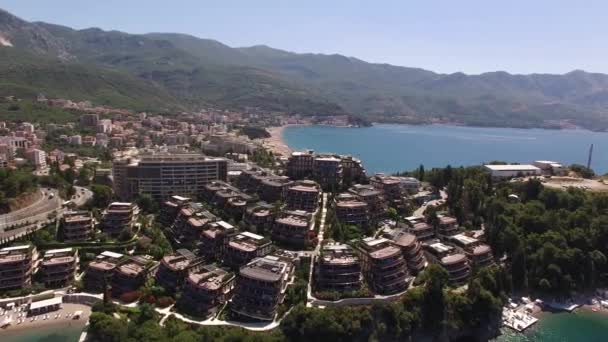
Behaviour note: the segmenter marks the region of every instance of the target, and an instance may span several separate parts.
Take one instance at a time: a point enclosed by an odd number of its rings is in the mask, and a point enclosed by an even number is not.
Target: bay
[[[328,126],[289,126],[283,132],[283,140],[293,150],[311,149],[320,153],[325,152],[352,155],[362,160],[369,174],[380,172],[390,173],[399,171],[412,170],[422,164],[427,168],[433,167],[478,165],[483,163],[497,160],[510,162],[527,163],[537,160],[552,160],[568,165],[575,163],[586,165],[590,145],[595,144],[591,167],[599,174],[608,173],[608,133],[595,132],[584,130],[557,130],[471,127],[440,125],[424,125],[420,126],[391,124],[377,124],[371,127],[357,128],[347,128]]]
[[[559,313],[543,315],[541,320],[524,333],[516,333],[508,329],[504,329],[504,334],[492,341],[497,342],[600,342],[608,341],[608,316],[604,314],[585,311],[579,311],[574,313]]]

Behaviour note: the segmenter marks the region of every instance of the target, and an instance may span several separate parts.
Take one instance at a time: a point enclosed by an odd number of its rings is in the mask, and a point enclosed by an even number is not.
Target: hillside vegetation
[[[540,127],[557,127],[565,123],[577,125],[596,130],[608,129],[608,75],[576,71],[561,75],[538,74],[516,75],[498,71],[473,76],[461,73],[441,74],[422,69],[371,63],[342,55],[297,54],[265,46],[233,48],[216,41],[182,34],[156,33],[137,35],[94,28],[79,30],[52,24],[27,22],[0,10],[0,33],[14,46],[2,48],[3,56],[10,50],[45,58],[14,59],[12,69],[28,71],[9,74],[10,78],[2,81],[1,94],[13,92],[31,94],[41,89],[80,99],[93,99],[103,103],[136,107],[155,107],[159,105],[181,105],[188,108],[213,105],[229,108],[259,107],[267,110],[314,115],[350,113],[376,121],[414,123],[447,122],[483,126]],[[49,80],[60,80],[57,91],[49,86]],[[91,84],[79,82],[84,78],[92,80]],[[43,68],[43,73],[33,72],[37,68]],[[0,70],[6,72],[4,63]]]

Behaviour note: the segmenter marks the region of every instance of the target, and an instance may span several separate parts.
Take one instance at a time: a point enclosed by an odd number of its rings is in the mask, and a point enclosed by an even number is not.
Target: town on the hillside
[[[503,250],[499,255],[491,249],[484,226],[446,209],[452,196],[449,189],[425,180],[423,167],[406,175],[368,174],[362,161],[352,156],[283,150],[269,139],[264,127],[320,123],[349,126],[349,117],[303,118],[253,110],[238,112],[211,109],[197,113],[185,113],[169,116],[115,110],[67,101],[39,99],[39,103],[81,112],[77,121],[43,124],[17,121],[0,122],[0,304],[2,325],[37,325],[36,321],[88,317],[92,305],[109,302],[129,308],[143,303],[154,304],[162,323],[170,316],[192,324],[238,326],[254,330],[272,330],[297,304],[318,308],[393,302],[421,285],[420,275],[433,264],[445,271],[450,289],[466,292],[471,277],[487,267],[503,267],[507,261]],[[528,164],[489,163],[481,167],[489,183],[522,182],[535,179],[555,188],[577,187],[581,190],[603,190],[605,183],[575,177],[560,162],[539,160]],[[528,298],[510,302],[503,313],[503,323],[520,332],[537,321],[530,314],[546,303]],[[572,309],[570,304],[554,302],[549,305]],[[509,201],[520,202],[520,195],[509,194]]]

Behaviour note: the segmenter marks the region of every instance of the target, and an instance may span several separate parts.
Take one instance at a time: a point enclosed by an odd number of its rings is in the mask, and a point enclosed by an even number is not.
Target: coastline
[[[262,143],[264,147],[268,149],[275,154],[286,157],[290,155],[293,151],[287,144],[284,139],[284,132],[285,128],[289,127],[302,126],[307,126],[304,124],[287,124],[282,126],[266,128],[271,136],[270,138],[263,139]]]

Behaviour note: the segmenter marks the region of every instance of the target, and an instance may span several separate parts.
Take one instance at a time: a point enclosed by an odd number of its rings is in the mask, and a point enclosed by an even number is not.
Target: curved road
[[[0,239],[12,238],[20,236],[34,230],[34,231],[44,227],[45,223],[51,221],[63,212],[62,206],[64,201],[59,197],[58,191],[54,189],[44,188],[40,190],[42,196],[28,207],[9,213],[0,216]],[[77,207],[86,203],[93,195],[91,191],[85,188],[76,187],[76,193],[71,199]],[[26,224],[28,224],[13,230],[5,231],[6,228],[15,225]]]

